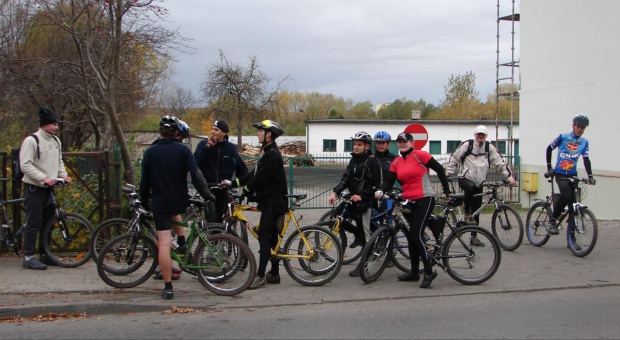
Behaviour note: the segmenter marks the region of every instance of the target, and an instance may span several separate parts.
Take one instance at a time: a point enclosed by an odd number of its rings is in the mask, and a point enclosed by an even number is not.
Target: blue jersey
[[[580,156],[589,157],[589,144],[588,140],[582,137],[576,137],[572,132],[570,133],[562,134],[552,141],[550,145],[552,149],[558,148],[557,162],[554,171],[556,173],[566,175],[577,175],[577,163]]]

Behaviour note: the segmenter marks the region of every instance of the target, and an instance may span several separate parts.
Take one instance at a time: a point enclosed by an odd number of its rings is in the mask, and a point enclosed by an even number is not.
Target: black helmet
[[[190,136],[190,129],[187,123],[179,119],[178,118],[179,134],[179,135],[183,137],[184,138],[189,138]]]
[[[276,137],[281,136],[284,132],[283,128],[276,122],[272,120],[264,120],[253,124],[254,128],[261,129],[266,131],[270,131]]]
[[[352,137],[351,138],[353,141],[360,140],[366,143],[370,143],[372,142],[372,138],[370,134],[364,131],[359,131]]]
[[[160,130],[164,129],[172,131],[178,131],[179,129],[179,125],[177,117],[165,115],[167,116],[162,117],[159,124]]]
[[[573,120],[573,124],[579,125],[580,126],[587,127],[589,124],[589,118],[586,116],[581,114],[577,114],[579,115],[574,116]]]

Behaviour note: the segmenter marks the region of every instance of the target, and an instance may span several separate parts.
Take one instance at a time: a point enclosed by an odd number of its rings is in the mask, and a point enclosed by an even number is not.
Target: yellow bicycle
[[[283,223],[280,227],[277,245],[271,251],[271,256],[281,259],[287,272],[294,280],[303,285],[310,286],[318,286],[326,284],[338,275],[342,265],[343,250],[336,236],[327,228],[315,225],[300,227],[299,220],[294,215],[295,208],[300,206],[300,201],[306,198],[307,194],[292,194],[286,196],[292,201],[289,209],[284,215]],[[228,205],[229,210],[225,221],[225,233],[231,233],[236,234],[235,230],[246,230],[257,239],[259,224],[253,225],[244,214],[244,212],[261,212],[255,207],[243,204],[245,197],[235,192],[229,192],[232,198]],[[291,222],[295,228],[283,243],[283,241]]]

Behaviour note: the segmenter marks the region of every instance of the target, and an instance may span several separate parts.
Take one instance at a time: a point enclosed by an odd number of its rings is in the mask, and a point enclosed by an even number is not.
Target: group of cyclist
[[[257,203],[261,213],[259,235],[259,264],[256,277],[250,288],[255,289],[270,283],[280,283],[279,262],[270,256],[270,249],[277,243],[278,231],[288,206],[285,196],[288,191],[282,156],[275,141],[285,130],[274,120],[264,120],[254,124],[261,147],[262,155],[253,171],[249,171],[238,153],[236,146],[228,141],[229,124],[221,120],[214,121],[211,130],[211,137],[199,143],[193,155],[181,142],[190,136],[189,125],[173,116],[164,116],[159,123],[160,136],[144,153],[139,193],[141,201],[153,214],[158,237],[160,276],[165,283],[160,295],[165,299],[173,299],[172,278],[178,278],[178,272],[173,272],[170,251],[172,244],[171,228],[176,230],[178,247],[186,246],[182,227],[174,228],[172,221],[178,221],[189,204],[187,177],[189,173],[193,185],[203,198],[215,202],[215,211],[208,220],[221,223],[227,203],[225,190],[211,191],[207,183],[218,183],[224,187],[240,187],[248,199]],[[451,193],[448,177],[458,173],[458,184],[465,193],[465,212],[467,222],[478,224],[478,219],[471,214],[480,207],[482,198],[475,194],[482,192],[481,185],[486,179],[489,167],[495,167],[511,185],[515,183],[512,173],[493,144],[487,143],[487,128],[481,125],[475,128],[474,139],[463,142],[452,154],[445,168],[427,152],[413,149],[413,135],[403,131],[395,138],[400,155],[393,155],[388,149],[393,137],[387,131],[379,131],[373,137],[365,131],[359,131],[352,137],[353,147],[352,157],[342,177],[329,196],[329,203],[334,204],[339,194],[346,189],[352,194],[352,212],[356,227],[355,238],[350,247],[364,246],[371,234],[370,221],[372,211],[387,208],[379,204],[385,192],[391,190],[397,180],[402,188],[402,197],[408,200],[408,208],[404,215],[410,226],[408,240],[412,271],[397,277],[402,281],[422,281],[419,287],[428,288],[437,275],[423,241],[423,229],[434,207],[436,194],[431,185],[429,168],[436,173],[446,197]],[[24,269],[46,269],[45,265],[33,256],[36,236],[49,209],[45,187],[51,179],[58,177],[68,178],[63,166],[60,143],[55,136],[58,126],[58,118],[52,110],[40,109],[39,141],[27,137],[23,142],[20,155],[24,178],[28,230],[25,235]],[[558,234],[555,221],[564,207],[574,200],[572,183],[561,178],[576,175],[578,157],[583,156],[585,167],[591,184],[595,184],[589,158],[589,142],[582,136],[590,121],[584,114],[573,117],[572,132],[558,135],[547,148],[546,155],[549,174],[554,174],[562,197],[554,204],[549,234]],[[551,162],[552,150],[559,148],[556,166],[552,169]],[[485,245],[472,235],[469,244],[480,247]],[[361,264],[348,274],[360,276]],[[422,278],[419,269],[420,259],[424,265]],[[271,260],[271,270],[267,273],[266,268]],[[375,145],[375,152],[370,152],[373,141]]]

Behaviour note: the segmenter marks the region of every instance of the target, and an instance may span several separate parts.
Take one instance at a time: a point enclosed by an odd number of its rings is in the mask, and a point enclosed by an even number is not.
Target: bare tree
[[[209,67],[207,77],[200,88],[204,97],[219,118],[225,118],[237,124],[238,148],[242,146],[243,127],[254,121],[264,118],[267,112],[275,112],[274,108],[281,85],[291,78],[287,76],[277,82],[275,89],[268,90],[270,79],[261,71],[255,56],[251,57],[248,66],[244,67],[231,63],[220,49],[220,60]]]

